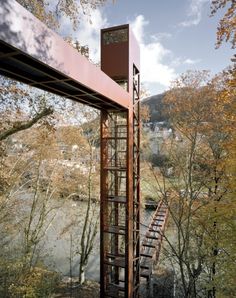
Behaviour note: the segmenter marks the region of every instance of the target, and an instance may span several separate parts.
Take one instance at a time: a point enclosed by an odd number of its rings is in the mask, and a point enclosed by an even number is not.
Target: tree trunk
[[[82,285],[85,281],[85,265],[84,267],[81,263],[79,271],[79,284],[81,284]]]

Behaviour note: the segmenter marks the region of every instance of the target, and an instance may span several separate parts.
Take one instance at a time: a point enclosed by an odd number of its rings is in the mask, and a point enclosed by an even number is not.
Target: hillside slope
[[[150,115],[150,122],[159,122],[168,121],[168,120],[165,114],[164,116],[163,105],[163,99],[165,95],[165,93],[161,93],[163,94],[159,94],[148,97],[142,100],[141,104],[143,105],[147,105],[149,107]]]

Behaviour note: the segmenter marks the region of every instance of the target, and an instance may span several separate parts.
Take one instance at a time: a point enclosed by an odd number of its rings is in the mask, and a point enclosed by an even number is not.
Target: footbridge
[[[152,273],[154,267],[157,263],[159,259],[164,233],[167,221],[168,215],[168,207],[162,199],[159,203],[153,215],[150,223],[145,234],[143,239],[141,243],[140,256],[140,267],[141,269],[140,276],[146,279],[149,284]]]

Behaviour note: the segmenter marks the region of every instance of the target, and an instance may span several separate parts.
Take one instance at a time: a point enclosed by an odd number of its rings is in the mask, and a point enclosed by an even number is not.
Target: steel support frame
[[[133,102],[131,106],[128,110],[101,110],[101,184],[100,233],[100,254],[101,278],[100,297],[119,297],[134,298],[139,297],[140,271],[140,229],[139,225],[140,221],[140,122],[140,102],[139,98],[140,88],[139,72],[135,66],[133,68]]]
[[[139,168],[139,141],[140,137],[139,100],[139,75],[137,68],[133,65],[133,91],[130,73],[133,64],[129,63],[129,92],[121,88],[108,76],[93,65],[72,48],[60,37],[48,28],[25,9],[16,0],[3,0],[0,6],[0,51],[0,74],[33,86],[100,109],[101,113],[101,297],[139,297],[139,269],[140,265],[139,246],[139,219],[140,215],[139,198],[140,179]],[[135,54],[131,48],[130,54]],[[137,64],[139,59],[134,57]]]

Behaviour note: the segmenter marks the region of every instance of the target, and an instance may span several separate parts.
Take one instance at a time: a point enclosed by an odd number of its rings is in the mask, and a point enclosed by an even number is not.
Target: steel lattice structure
[[[113,110],[102,111],[101,124],[101,221],[100,227],[101,237],[101,297],[139,297],[140,273],[140,239],[139,234],[140,212],[140,169],[139,165],[140,151],[140,80],[138,67],[139,65],[139,51],[136,43],[128,24],[123,26],[115,27],[102,30],[101,43],[101,68],[111,77],[131,93],[132,99],[128,110],[112,111]],[[131,57],[131,53],[136,54]]]

